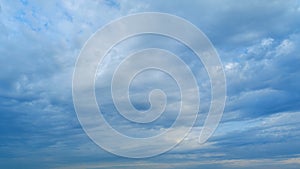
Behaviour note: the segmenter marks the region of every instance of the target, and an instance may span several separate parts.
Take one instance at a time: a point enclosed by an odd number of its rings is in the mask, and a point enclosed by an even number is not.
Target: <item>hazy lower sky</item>
[[[129,1],[99,0],[87,1],[83,0],[55,1],[22,0],[18,1],[0,0],[0,168],[71,168],[152,168],[257,169],[296,169],[300,168],[300,17],[300,1],[294,0],[210,1],[159,0]],[[201,62],[183,45],[173,39],[151,35],[133,37],[119,44],[109,53],[98,71],[95,90],[100,108],[107,120],[113,127],[127,135],[143,137],[153,135],[169,127],[176,118],[176,106],[168,106],[165,115],[155,122],[144,126],[130,123],[117,114],[110,93],[110,80],[111,74],[126,55],[134,50],[155,47],[171,50],[189,65],[197,80],[201,98],[199,115],[194,128],[184,141],[172,150],[155,157],[143,159],[134,159],[118,157],[98,147],[84,132],[77,118],[72,99],[72,75],[79,52],[90,36],[106,24],[120,17],[141,12],[161,12],[176,15],[189,21],[204,32],[218,51],[225,72],[227,84],[227,96],[226,107],[220,125],[212,137],[204,144],[198,144],[197,140],[210,103],[210,86],[207,74]],[[149,71],[133,80],[130,90],[132,103],[137,109],[142,110],[149,108],[147,97],[151,88],[160,88],[170,95],[169,103],[175,103],[179,95],[176,84],[170,77],[160,72]]]

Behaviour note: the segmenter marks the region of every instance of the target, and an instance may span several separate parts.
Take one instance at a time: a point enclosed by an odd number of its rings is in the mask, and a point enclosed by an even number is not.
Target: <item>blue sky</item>
[[[223,168],[227,169],[238,168],[248,169],[257,168],[273,168],[298,169],[300,165],[300,84],[300,1],[221,1],[182,1],[176,0],[158,1],[114,1],[110,0],[102,1],[12,1],[0,0],[0,168],[175,168]],[[93,143],[84,132],[77,119],[72,100],[72,76],[76,60],[83,45],[95,31],[114,19],[139,12],[163,12],[173,14],[188,20],[202,30],[212,42],[219,54],[225,71],[227,84],[227,101],[222,120],[216,132],[204,145],[198,145],[197,138],[209,106],[210,94],[208,77],[202,64],[182,45],[171,39],[149,35],[131,38],[119,44],[108,54],[96,79],[96,88],[97,98],[104,115],[115,128],[129,135],[148,136],[156,133],[172,124],[174,106],[168,107],[167,114],[156,122],[143,127],[129,123],[117,115],[110,96],[109,79],[116,66],[133,49],[141,49],[151,47],[159,47],[170,50],[179,55],[190,66],[197,79],[201,97],[201,108],[194,128],[184,141],[171,151],[155,157],[143,159],[131,159],[119,157],[106,152]],[[145,93],[150,91],[142,86],[159,87],[170,93],[170,103],[179,97],[175,86],[168,77],[157,72],[146,72],[145,76],[138,76],[131,89],[133,105],[142,110],[149,107]],[[150,80],[158,78],[158,82]]]

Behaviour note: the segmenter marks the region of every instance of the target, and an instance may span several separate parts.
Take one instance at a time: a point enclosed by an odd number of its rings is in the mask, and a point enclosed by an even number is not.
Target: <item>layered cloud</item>
[[[198,1],[115,1],[111,0],[99,1],[67,1],[61,2],[49,1],[29,1],[24,0],[11,2],[1,1],[0,6],[0,140],[0,168],[115,168],[119,167],[128,168],[242,168],[299,168],[300,149],[299,116],[300,52],[300,1],[255,1],[239,3],[232,1],[214,1],[210,2]],[[96,93],[105,117],[115,128],[132,136],[146,137],[160,132],[170,126],[175,119],[178,97],[177,87],[169,77],[159,72],[145,72],[145,76],[140,75],[133,83],[131,90],[133,105],[141,111],[150,107],[147,99],[149,90],[157,86],[166,90],[170,97],[168,110],[170,117],[164,116],[157,122],[144,126],[129,123],[118,115],[111,101],[109,83],[110,75],[126,55],[134,49],[141,49],[149,47],[161,47],[177,54],[190,66],[198,81],[201,97],[201,109],[195,127],[182,143],[173,150],[155,158],[138,160],[125,159],[111,155],[98,147],[87,137],[77,120],[72,101],[72,75],[77,56],[86,40],[99,28],[119,17],[138,12],[150,12],[148,11],[166,12],[185,18],[200,28],[210,39],[219,53],[226,73],[228,97],[222,122],[212,138],[202,146],[198,144],[198,136],[210,103],[210,85],[204,67],[187,48],[168,38],[151,36],[139,37],[125,41],[111,51],[98,73]],[[138,88],[142,85],[148,85],[150,89]]]

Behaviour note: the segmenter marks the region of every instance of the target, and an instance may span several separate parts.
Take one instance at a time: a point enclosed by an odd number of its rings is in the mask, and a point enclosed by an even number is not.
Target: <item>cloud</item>
[[[298,56],[298,50],[293,46],[299,43],[298,35],[292,34],[288,38],[281,40],[277,40],[270,38],[263,39],[257,44],[247,47],[245,52],[239,52],[235,54],[238,56],[234,61],[227,62],[225,68],[227,77],[228,91],[229,96],[227,110],[233,111],[237,110],[246,112],[246,116],[267,114],[280,112],[288,110],[298,110],[297,106],[294,101],[299,100],[299,96],[294,92],[299,90],[294,84],[299,83],[298,79],[299,70],[296,68],[299,61]]]
[[[82,1],[28,1],[0,2],[0,119],[0,167],[5,168],[73,168],[77,166],[81,168],[110,168],[123,167],[132,168],[136,166],[146,168],[188,168],[296,168],[299,164],[299,108],[300,95],[299,86],[300,62],[298,45],[300,45],[299,24],[299,1],[282,2],[256,1],[237,3],[233,1],[215,1],[211,2],[197,1],[115,1],[111,0],[86,2]],[[156,134],[170,126],[175,117],[177,98],[175,85],[170,85],[171,80],[159,73],[140,77],[134,81],[131,91],[133,104],[139,109],[148,108],[147,90],[138,86],[145,85],[155,87],[159,86],[169,92],[170,96],[169,114],[174,116],[164,117],[159,121],[143,127],[120,120],[110,98],[109,89],[110,75],[121,60],[135,49],[142,49],[148,47],[160,47],[178,54],[190,65],[198,80],[201,97],[201,108],[195,127],[185,140],[173,150],[163,155],[150,159],[139,160],[123,159],[112,155],[100,149],[86,136],[79,123],[73,108],[71,92],[71,80],[76,58],[85,41],[98,29],[118,17],[134,13],[148,11],[166,12],[180,16],[190,21],[206,33],[219,52],[227,77],[228,100],[223,120],[215,134],[205,145],[197,144],[197,138],[209,106],[210,96],[210,84],[203,65],[185,47],[171,39],[159,37],[138,37],[124,41],[114,48],[103,63],[103,69],[99,73],[96,90],[103,98],[99,98],[104,114],[114,127],[129,135],[138,135],[144,137]],[[160,83],[152,83],[153,78]],[[173,137],[167,141],[174,142]],[[109,140],[115,143],[119,140]]]

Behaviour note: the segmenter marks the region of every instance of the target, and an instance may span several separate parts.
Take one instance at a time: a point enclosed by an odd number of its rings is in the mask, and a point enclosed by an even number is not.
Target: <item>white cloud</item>
[[[131,168],[135,165],[152,168],[168,168],[214,164],[221,164],[228,167],[246,167],[254,164],[259,168],[269,164],[275,167],[286,164],[298,165],[299,157],[291,158],[298,150],[291,146],[299,146],[292,141],[299,138],[299,112],[286,112],[298,108],[299,94],[299,52],[297,48],[299,44],[299,35],[294,33],[299,30],[299,8],[295,1],[271,3],[266,1],[252,2],[240,4],[232,1],[217,2],[149,1],[119,1],[109,5],[107,1],[64,1],[60,3],[52,1],[31,1],[27,6],[18,1],[8,2],[2,1],[0,8],[0,63],[1,69],[0,78],[1,84],[0,93],[1,124],[9,127],[4,127],[1,140],[7,147],[0,146],[1,152],[16,157],[21,154],[23,158],[15,158],[14,163],[9,160],[2,160],[12,165],[31,166],[29,158],[42,160],[34,162],[59,163],[73,167],[70,163],[76,161],[85,163],[78,167],[126,167]],[[72,108],[71,97],[71,81],[74,63],[81,47],[91,34],[103,25],[120,16],[142,11],[151,11],[168,12],[176,14],[189,20],[203,30],[217,47],[225,64],[229,93],[228,109],[223,122],[214,136],[206,145],[199,145],[197,141],[201,127],[196,127],[186,139],[175,149],[159,159],[168,162],[156,163],[146,159],[146,163],[119,164],[115,157],[111,156],[100,149],[90,141],[80,128]],[[141,130],[115,121],[115,125],[122,127],[130,134],[143,131],[145,137],[150,133],[154,135],[165,128],[145,128]],[[259,149],[264,149],[267,155],[262,152],[258,154],[273,157],[288,155],[280,160],[265,158],[250,160],[248,152],[260,152]],[[241,160],[209,160],[202,162],[197,162],[199,158],[209,158],[217,154],[231,158],[241,157]],[[189,154],[192,160],[187,162],[178,161],[173,164],[165,157],[173,153],[183,159],[188,159]],[[254,147],[249,146],[241,137],[238,143],[230,136],[237,133],[250,140]],[[115,65],[123,57],[119,56],[107,60],[108,65]],[[106,71],[113,71],[112,67],[106,66],[100,80],[105,82],[109,77],[104,77]],[[102,165],[88,163],[106,160],[116,160],[111,163],[107,162]],[[173,46],[173,44],[158,40],[152,42],[160,45]],[[176,142],[176,132],[173,138],[168,138],[165,142]],[[280,142],[276,144],[260,145],[261,141],[268,142]],[[116,49],[116,54],[123,53],[124,49]],[[142,47],[145,41],[134,41]],[[178,53],[185,52],[174,45]],[[160,81],[162,77],[154,75],[155,80]],[[240,120],[242,113],[247,120]],[[288,140],[286,144],[281,142],[284,138]],[[254,119],[250,117],[260,111]],[[250,109],[246,114],[243,108]],[[143,78],[137,85],[143,84]],[[41,154],[50,155],[42,158]],[[192,69],[199,67],[196,63]],[[226,142],[218,140],[219,136]],[[204,88],[210,85],[206,82]],[[279,108],[273,111],[269,111],[273,108]],[[160,84],[167,87],[167,83]],[[204,150],[208,154],[201,154]],[[208,99],[206,94],[203,100]],[[239,143],[245,143],[244,147]],[[226,149],[227,145],[231,153]]]
[[[292,42],[288,39],[286,39],[282,41],[281,44],[276,47],[276,55],[286,55],[292,52],[293,49],[294,51],[294,46],[293,42]]]

